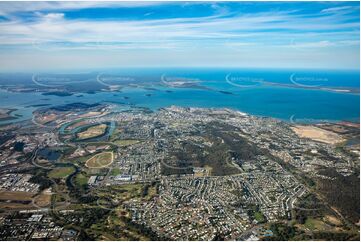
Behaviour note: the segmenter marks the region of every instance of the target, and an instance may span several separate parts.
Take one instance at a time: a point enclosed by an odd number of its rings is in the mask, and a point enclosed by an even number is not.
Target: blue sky
[[[0,71],[17,71],[61,69],[81,69],[154,66],[159,67],[220,67],[293,68],[359,69],[359,29],[359,2],[0,2]]]

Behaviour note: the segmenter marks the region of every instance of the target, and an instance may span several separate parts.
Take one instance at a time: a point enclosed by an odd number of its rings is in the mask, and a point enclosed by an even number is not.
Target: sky
[[[115,68],[128,67],[202,67],[281,68],[360,69],[360,6],[358,2],[96,2],[68,2],[0,2],[0,71],[18,71]]]

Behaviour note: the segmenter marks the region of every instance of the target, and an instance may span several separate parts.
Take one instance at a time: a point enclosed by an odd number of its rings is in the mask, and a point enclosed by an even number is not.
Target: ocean
[[[131,68],[120,70],[103,70],[94,75],[93,82],[101,75],[103,88],[114,85],[124,86],[119,91],[99,91],[93,94],[86,93],[86,92],[70,96],[59,96],[49,95],[45,96],[38,92],[27,92],[23,93],[0,91],[0,108],[17,108],[13,114],[22,116],[15,120],[0,121],[1,124],[30,119],[33,111],[41,106],[35,105],[58,105],[76,102],[92,103],[99,102],[113,103],[118,105],[146,107],[155,111],[160,108],[173,105],[187,107],[224,108],[229,108],[254,115],[277,118],[287,122],[314,123],[326,121],[347,121],[360,122],[360,97],[359,93],[360,81],[360,71],[297,70],[241,69],[201,68],[173,68],[161,69]],[[184,86],[179,87],[179,82],[183,82]],[[29,74],[29,84],[33,84],[31,79]],[[124,85],[124,80],[128,82]]]

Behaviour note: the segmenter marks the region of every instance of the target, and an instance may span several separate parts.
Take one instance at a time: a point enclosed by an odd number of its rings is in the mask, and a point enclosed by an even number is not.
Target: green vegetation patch
[[[80,173],[76,175],[75,179],[75,183],[80,186],[83,186],[87,185],[88,180],[89,178],[85,175],[82,173]]]
[[[115,140],[114,143],[119,146],[122,147],[124,147],[136,144],[140,142],[141,141],[137,140],[126,139],[124,140]]]
[[[111,176],[116,176],[120,174],[121,172],[122,171],[118,168],[113,168],[110,173]]]
[[[166,240],[166,238],[158,237],[158,235],[150,229],[142,225],[132,222],[131,215],[128,210],[119,205],[126,201],[133,199],[141,200],[150,199],[156,194],[157,183],[153,182],[154,183],[143,184],[139,183],[109,186],[107,187],[103,187],[96,191],[96,196],[100,202],[101,206],[115,208],[110,212],[104,208],[103,211],[108,211],[109,213],[101,219],[98,219],[94,224],[94,220],[91,220],[92,224],[85,230],[88,236],[89,236],[95,240],[105,240],[109,239],[114,240],[134,240],[138,241],[149,240]]]
[[[305,225],[308,229],[313,230],[322,230],[327,229],[324,227],[326,227],[324,222],[317,219],[309,218],[307,218],[305,222]]]
[[[254,211],[254,218],[260,223],[262,223],[266,221],[265,217],[264,216],[260,211],[256,211],[255,213]]]
[[[273,234],[272,238],[267,239],[270,240],[278,240],[282,241],[293,240],[294,237],[297,233],[296,234],[297,230],[294,226],[289,226],[286,224],[278,223],[274,223],[276,224],[271,224],[269,229],[273,232]]]
[[[60,167],[52,170],[48,173],[48,177],[53,178],[65,178],[71,174],[75,171],[74,167]]]

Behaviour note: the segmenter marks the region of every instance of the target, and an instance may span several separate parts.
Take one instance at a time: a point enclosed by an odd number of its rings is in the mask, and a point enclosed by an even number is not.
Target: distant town
[[[225,240],[358,240],[359,202],[359,125],[351,122],[323,123],[310,125],[286,122],[270,118],[258,117],[229,109],[183,108],[173,106],[154,112],[146,108],[134,107],[115,112],[113,104],[98,104],[72,103],[53,107],[41,107],[34,112],[32,120],[13,123],[1,126],[0,173],[0,239],[5,240]]]

